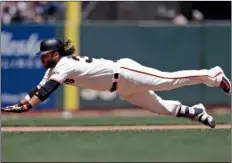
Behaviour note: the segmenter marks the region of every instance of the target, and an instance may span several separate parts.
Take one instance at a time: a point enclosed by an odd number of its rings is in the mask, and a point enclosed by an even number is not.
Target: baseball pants
[[[201,84],[205,84],[211,87],[216,86],[216,79],[217,73],[216,75],[211,71],[206,69],[200,70],[186,70],[174,72],[162,72],[156,69],[144,66],[131,59],[125,58],[126,59],[121,59],[117,62],[120,67],[120,80],[118,83],[118,87],[117,91],[119,94],[121,96],[131,103],[135,105],[149,110],[155,113],[166,115],[176,115],[178,108],[182,105],[179,101],[165,100],[158,96],[154,91],[158,91],[169,90],[178,88],[189,85]]]

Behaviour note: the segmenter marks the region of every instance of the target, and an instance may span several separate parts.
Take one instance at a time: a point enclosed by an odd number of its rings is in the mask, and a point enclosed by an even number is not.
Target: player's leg
[[[163,72],[156,69],[144,66],[132,60],[128,59],[121,63],[122,75],[128,80],[130,80],[137,83],[138,88],[136,89],[147,90],[152,90],[156,91],[169,90],[189,85],[201,84],[205,84],[210,87],[221,87],[226,93],[230,94],[231,90],[231,84],[221,68],[217,66],[211,69],[193,70],[185,70],[173,72]]]
[[[215,127],[215,121],[214,121],[212,116],[208,115],[205,110],[205,107],[201,104],[195,105],[190,107],[182,104],[178,101],[166,100],[164,100],[153,92],[154,91],[151,91],[147,92],[143,92],[134,94],[126,98],[129,102],[135,105],[161,115],[170,115],[178,117],[183,117],[200,122],[205,125],[209,126],[213,128]]]

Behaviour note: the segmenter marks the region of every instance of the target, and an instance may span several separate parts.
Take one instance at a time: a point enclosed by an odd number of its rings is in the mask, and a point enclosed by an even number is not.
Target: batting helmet
[[[58,51],[62,49],[63,47],[64,49],[64,42],[62,40],[55,38],[51,38],[53,39],[49,39],[43,40],[40,44],[40,51],[35,55],[42,55],[50,52],[53,51],[57,50]]]

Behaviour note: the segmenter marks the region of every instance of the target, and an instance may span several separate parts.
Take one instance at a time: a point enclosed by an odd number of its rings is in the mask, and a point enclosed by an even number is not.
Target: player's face
[[[44,54],[40,57],[42,65],[43,65],[43,67],[47,69],[50,68],[54,67],[57,63],[58,62],[57,57],[58,53],[57,55],[57,52],[50,52],[46,54]]]

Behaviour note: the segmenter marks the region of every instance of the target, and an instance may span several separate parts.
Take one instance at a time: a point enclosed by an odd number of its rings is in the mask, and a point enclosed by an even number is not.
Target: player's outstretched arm
[[[34,88],[29,92],[28,93],[22,100],[21,99],[19,103],[14,105],[8,106],[1,108],[1,111],[10,112],[13,110],[17,110],[21,108],[18,107],[24,106],[22,105],[27,104],[28,100],[32,98],[36,92],[37,90],[38,92],[38,86]]]
[[[28,93],[20,102],[20,103],[16,105],[21,106],[23,106],[21,105],[26,104],[27,101],[32,98],[37,91],[38,91],[39,87],[37,86],[38,87],[34,88],[29,92]]]
[[[28,100],[27,101],[25,100],[23,104],[10,106],[3,108],[1,108],[1,111],[6,112],[13,112],[20,113],[28,111],[35,106],[39,104],[45,100],[49,97],[51,93],[59,87],[60,83],[54,80],[48,80],[45,84],[44,86],[43,86],[35,92],[33,96]]]

